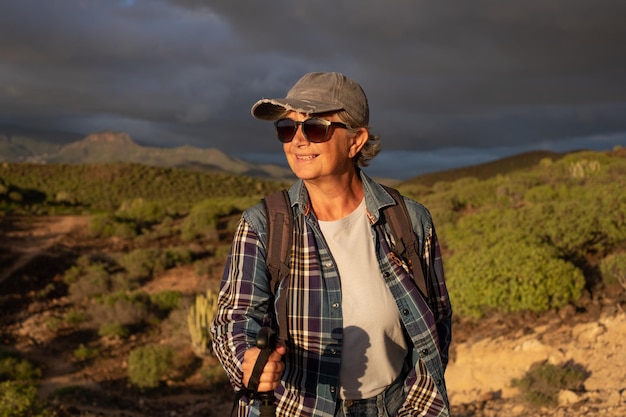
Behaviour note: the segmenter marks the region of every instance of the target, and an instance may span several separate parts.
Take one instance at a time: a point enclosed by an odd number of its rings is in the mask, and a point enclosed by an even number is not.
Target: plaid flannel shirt
[[[277,417],[334,416],[339,389],[339,371],[342,352],[341,336],[342,324],[340,279],[336,266],[309,205],[308,195],[302,181],[297,181],[289,191],[295,215],[295,227],[300,228],[291,261],[291,275],[288,285],[288,352],[284,357],[285,369],[277,393]],[[449,405],[444,378],[451,338],[451,308],[445,283],[439,246],[429,212],[420,204],[405,198],[425,267],[425,275],[432,289],[430,308],[414,285],[408,266],[391,254],[392,238],[388,226],[379,221],[381,208],[394,203],[393,197],[361,171],[367,209],[381,274],[397,303],[403,325],[409,338],[411,369],[404,381],[406,399],[397,416],[449,416]],[[266,230],[267,222],[264,209],[260,204],[245,211],[236,232],[221,284],[217,311],[211,327],[214,351],[225,369],[235,390],[242,388],[242,364],[244,352],[254,344],[258,330],[265,325],[278,325],[274,312],[280,290],[274,295],[269,286],[270,278],[265,261]],[[258,416],[258,407],[245,397],[239,403],[238,416]]]

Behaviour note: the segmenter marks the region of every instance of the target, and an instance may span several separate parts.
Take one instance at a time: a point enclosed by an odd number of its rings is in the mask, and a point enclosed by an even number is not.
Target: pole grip
[[[266,326],[261,328],[257,334],[256,347],[260,349],[261,353],[255,365],[255,371],[257,367],[260,367],[260,373],[267,362],[267,359],[273,350],[275,349],[277,336],[275,331],[269,327]],[[275,417],[276,405],[276,399],[273,391],[266,392],[257,392],[256,396],[260,403],[259,407],[260,417]]]
[[[277,336],[275,331],[271,328],[267,326],[263,326],[257,334],[256,347],[262,350],[267,350],[265,349],[273,350],[276,346],[276,340]]]

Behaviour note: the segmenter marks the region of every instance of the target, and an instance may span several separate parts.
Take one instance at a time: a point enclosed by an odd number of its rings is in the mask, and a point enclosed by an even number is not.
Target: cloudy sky
[[[261,97],[282,97],[300,76],[309,71],[339,71],[360,82],[369,97],[372,131],[382,137],[383,151],[369,167],[371,174],[405,178],[421,173],[481,162],[529,150],[610,149],[626,141],[626,0],[336,0],[332,1],[186,0],[0,0],[0,123],[86,134],[102,130],[126,131],[140,144],[155,146],[188,145],[219,148],[229,154],[256,161],[282,162],[280,143],[274,138],[271,124],[252,119],[249,107]]]

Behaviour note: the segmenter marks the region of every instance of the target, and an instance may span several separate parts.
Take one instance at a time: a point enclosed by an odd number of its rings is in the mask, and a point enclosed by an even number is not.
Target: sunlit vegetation
[[[37,396],[37,388],[36,384],[41,376],[41,370],[28,361],[22,358],[16,353],[0,350],[0,417],[20,417],[24,416],[41,417],[53,417],[54,415],[46,402],[40,400]]]
[[[563,364],[553,364],[546,362],[535,363],[522,378],[512,380],[512,386],[517,387],[525,400],[534,406],[553,406],[557,405],[558,395],[561,390],[581,391],[583,388],[583,382],[588,376],[588,372],[581,366],[572,362],[568,362]]]
[[[111,241],[105,251],[79,254],[44,294],[62,293],[68,300],[66,311],[50,316],[48,326],[51,332],[85,331],[85,340],[73,350],[76,361],[97,361],[112,341],[128,342],[143,335],[174,334],[177,342],[185,344],[198,356],[211,356],[210,338],[205,328],[214,313],[215,288],[208,288],[205,294],[185,294],[170,290],[147,293],[142,288],[158,277],[182,267],[200,276],[220,277],[237,221],[245,208],[257,203],[264,194],[290,185],[250,178],[128,164],[78,165],[36,165],[0,164],[0,215],[81,214],[91,217],[85,234],[91,239]],[[470,171],[463,178],[429,175],[427,181],[411,180],[397,186],[401,191],[424,204],[432,213],[443,252],[446,275],[456,315],[475,319],[487,314],[530,311],[541,312],[575,302],[585,290],[600,285],[626,285],[626,183],[626,157],[620,149],[613,152],[582,152],[531,161],[528,157],[518,166],[510,159],[505,170],[491,172]],[[219,385],[226,378],[217,361],[203,367],[180,355],[180,346],[154,345],[146,335],[145,347],[133,349],[128,358],[128,382],[141,389],[154,389],[172,378],[184,378],[176,370],[203,375],[204,380]],[[29,388],[10,386],[27,406],[37,407]],[[550,379],[556,371],[547,368],[548,375],[530,375],[519,387],[536,378]]]
[[[174,351],[170,347],[162,346],[149,345],[135,349],[131,352],[128,359],[129,375],[130,382],[141,388],[157,388],[168,372],[172,372]]]
[[[623,254],[626,248],[626,161],[620,148],[612,152],[580,152],[562,156],[536,153],[485,165],[485,173],[476,169],[466,172],[474,175],[456,179],[435,181],[435,174],[429,174],[425,182],[417,178],[398,185],[403,192],[423,203],[433,215],[443,250],[451,297],[458,315],[477,317],[492,311],[509,312],[529,310],[539,312],[562,306],[578,298],[584,289],[602,282],[603,277],[619,284],[625,280]],[[3,164],[0,170],[1,192],[4,210],[27,209],[37,212],[49,211],[62,200],[68,209],[94,211],[88,230],[92,236],[133,240],[137,249],[66,271],[66,279],[72,299],[102,295],[109,291],[132,290],[169,268],[190,263],[212,254],[207,250],[200,255],[189,250],[184,244],[202,240],[219,241],[220,231],[232,230],[238,213],[259,201],[260,196],[285,185],[246,177],[219,175],[132,164],[75,165],[41,165]],[[184,245],[162,249],[150,243],[165,238],[176,238]],[[75,279],[77,268],[81,268],[80,279]],[[505,174],[492,175],[497,168]]]
[[[80,212],[84,210],[111,213],[121,219],[133,220],[138,224],[159,222],[167,215],[174,216],[187,213],[191,206],[207,198],[260,197],[285,185],[278,182],[243,176],[220,174],[210,174],[189,170],[122,163],[74,165],[68,164],[33,164],[1,163],[0,170],[0,211],[13,210],[30,210],[35,213],[46,212]]]
[[[618,282],[624,275],[623,253],[626,247],[626,183],[626,160],[617,149],[614,153],[582,152],[571,154],[557,160],[545,159],[533,167],[483,179],[470,177],[418,187],[412,182],[399,187],[431,209],[444,251],[444,262],[452,300],[457,314],[478,317],[488,312],[543,311],[562,306],[579,298],[584,287],[590,289],[608,277]],[[599,270],[599,261],[605,266]]]

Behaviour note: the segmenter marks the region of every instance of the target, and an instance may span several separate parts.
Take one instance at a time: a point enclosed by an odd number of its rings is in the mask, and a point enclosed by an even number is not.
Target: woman
[[[275,311],[282,293],[272,291],[266,261],[267,218],[262,204],[245,211],[237,229],[222,281],[217,312],[211,329],[214,349],[237,391],[242,390],[249,382],[259,351],[254,345],[256,332],[263,326],[288,326],[288,339],[279,341],[260,377],[258,391],[275,391],[277,401],[276,416],[449,416],[449,410],[444,375],[451,335],[451,311],[437,239],[429,212],[420,203],[404,198],[418,240],[424,271],[430,290],[428,300],[419,293],[411,276],[411,266],[394,256],[390,249],[394,243],[382,209],[396,203],[388,192],[361,171],[379,151],[378,137],[369,133],[369,109],[367,99],[359,84],[339,73],[309,73],[302,77],[283,99],[263,99],[254,104],[251,114],[258,119],[273,121],[289,165],[299,180],[289,190],[296,231],[290,266],[291,274],[280,286],[287,286],[289,313],[285,323],[277,323]],[[239,404],[239,416],[256,416],[259,412],[255,402],[244,396]]]

